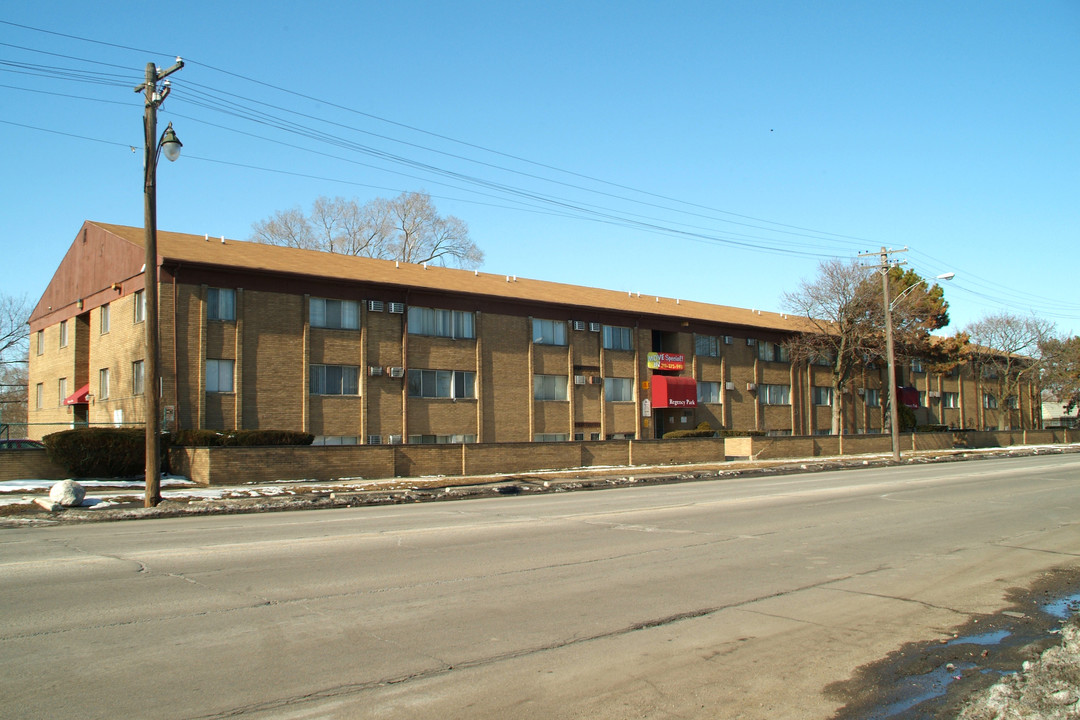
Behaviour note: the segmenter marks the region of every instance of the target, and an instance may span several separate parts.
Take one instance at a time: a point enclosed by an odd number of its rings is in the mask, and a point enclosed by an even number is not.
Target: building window
[[[43,383],[37,383],[35,390],[35,403],[36,403],[35,407],[39,410],[43,408],[44,399],[43,396],[44,391],[43,388]]]
[[[703,357],[720,357],[720,340],[718,337],[703,335],[695,335],[695,355]]]
[[[67,378],[63,377],[58,379],[58,394],[59,400],[58,405],[62,406],[64,401],[68,395],[67,388]]]
[[[230,288],[207,288],[207,316],[208,320],[234,321],[236,317],[235,312],[235,290]]]
[[[880,393],[878,389],[868,388],[864,390],[864,401],[867,406],[872,407],[880,407]]]
[[[475,373],[462,371],[428,370],[418,370],[410,369],[408,376],[408,396],[416,398],[435,398],[468,399],[475,397]]]
[[[354,330],[359,329],[359,305],[357,301],[349,300],[339,300],[311,297],[309,304],[309,319],[311,327],[317,327],[333,329],[345,329]]]
[[[132,363],[132,395],[141,395],[144,391],[144,360],[140,360]]]
[[[310,368],[310,393],[314,395],[359,395],[359,366],[331,365],[318,365],[312,364]]]
[[[146,307],[145,294],[144,290],[138,290],[133,294],[134,306],[134,323],[142,323],[145,319],[145,313]]]
[[[408,334],[450,338],[457,339],[470,339],[475,338],[475,328],[474,313],[470,312],[419,307],[408,307]]]
[[[610,350],[633,350],[631,329],[628,327],[621,327],[604,325],[602,329],[603,335],[603,348]]]
[[[533,333],[533,342],[536,344],[565,346],[567,343],[566,333],[567,329],[566,323],[561,321],[538,319],[532,319]]]
[[[36,334],[37,355],[43,355],[45,350],[44,330],[39,330]]]
[[[789,362],[789,357],[788,349],[780,344],[766,341],[758,341],[757,345],[758,357],[762,360],[772,362]]]
[[[568,399],[568,377],[560,375],[534,375],[534,399],[544,401],[564,401]]]
[[[605,401],[610,402],[633,401],[633,384],[631,378],[616,378],[610,377],[604,379],[604,387]]]
[[[234,389],[234,373],[235,361],[231,359],[206,359],[206,393],[232,393]]]
[[[924,365],[922,360],[917,358],[913,358],[910,365],[912,373],[925,373]]]
[[[99,376],[98,399],[107,399],[110,395],[110,372],[109,368],[101,368],[99,371]]]
[[[956,392],[942,392],[942,404],[943,408],[948,408],[955,409],[959,408],[959,394]]]
[[[833,388],[825,386],[815,386],[811,388],[811,396],[812,404],[818,406],[831,406],[833,403]]]
[[[1004,401],[1004,407],[1008,409],[1013,410],[1017,409],[1018,405],[1016,396],[1007,396]]]
[[[717,382],[697,382],[698,403],[721,403],[721,383]]]
[[[569,433],[539,433],[534,435],[534,442],[564,442],[569,441]]]
[[[468,444],[476,442],[476,436],[471,434],[453,434],[439,435],[432,434],[428,435],[408,435],[408,444]]]
[[[316,436],[311,445],[328,446],[358,445],[358,436]]]
[[[107,334],[110,330],[111,319],[110,312],[110,304],[106,303],[101,306],[99,312],[99,322],[100,334]]]
[[[809,363],[813,365],[827,367],[831,367],[833,363],[830,354],[826,353],[815,353],[809,357]]]
[[[995,409],[998,407],[998,403],[997,399],[995,395],[991,393],[984,393],[983,398],[983,404],[984,408],[989,409]]]
[[[68,344],[68,330],[67,321],[65,319],[59,323],[59,347],[64,349]]]
[[[760,404],[769,405],[790,405],[790,385],[778,385],[762,384],[758,386],[758,396]]]

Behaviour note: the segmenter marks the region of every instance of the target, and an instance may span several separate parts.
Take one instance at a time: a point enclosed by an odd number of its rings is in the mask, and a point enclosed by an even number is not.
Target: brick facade
[[[831,406],[814,402],[814,388],[830,386],[829,368],[780,361],[765,351],[799,330],[797,322],[784,316],[510,278],[294,250],[166,233],[158,238],[162,261],[159,274],[162,403],[165,428],[300,429],[333,443],[447,442],[528,443],[537,440],[649,439],[707,422],[715,429],[760,430],[776,435],[815,435],[830,431]],[[144,326],[135,313],[143,276],[134,266],[141,230],[86,224],[31,319],[29,434],[34,438],[81,421],[97,424],[141,424],[142,394],[135,389],[133,373],[144,352]],[[1022,426],[1031,415],[1031,390],[1026,388],[1015,411],[983,406],[984,385],[966,367],[954,375],[936,375],[903,367],[900,379],[925,395],[916,417],[922,423],[977,429]],[[846,432],[879,433],[884,424],[883,370],[868,367],[857,374],[850,392],[838,399]],[[713,384],[719,394],[695,406],[646,408],[657,373]],[[95,272],[96,285],[72,292],[68,278],[82,277],[83,248],[112,250],[117,267]],[[464,322],[457,332],[409,325],[412,306],[437,312],[439,323]],[[228,318],[209,311],[209,298],[226,291],[232,299]],[[431,384],[420,398],[410,395],[410,371],[424,371]],[[83,405],[64,406],[61,389],[71,394],[88,383],[92,397]],[[650,370],[649,352],[681,359],[676,369]],[[316,305],[356,319],[312,322]],[[546,398],[535,389],[544,378],[566,395]],[[316,389],[311,378],[328,371],[336,387]],[[713,343],[708,353],[696,353],[698,335]],[[110,379],[107,397],[100,381],[106,368]],[[556,336],[534,337],[539,326]],[[67,342],[61,347],[61,322],[66,326]]]

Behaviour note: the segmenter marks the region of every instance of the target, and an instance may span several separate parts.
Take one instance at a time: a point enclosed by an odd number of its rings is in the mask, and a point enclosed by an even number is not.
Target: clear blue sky
[[[485,271],[767,310],[782,310],[781,293],[815,274],[819,260],[889,247],[911,249],[899,257],[924,276],[956,272],[946,289],[955,331],[990,312],[1037,313],[1071,335],[1080,332],[1077,272],[1080,251],[1080,3],[1075,0],[939,2],[542,2],[188,2],[175,4],[55,2],[8,3],[0,13],[0,206],[5,228],[2,292],[39,297],[83,220],[142,225],[141,152],[142,97],[134,92],[147,61],[166,67],[180,54],[189,64],[173,76],[174,92],[161,109],[160,129],[171,120],[185,147],[181,161],[159,167],[159,228],[247,240],[252,222],[324,195],[368,199],[415,190],[430,192],[441,212],[463,218],[486,255]]]

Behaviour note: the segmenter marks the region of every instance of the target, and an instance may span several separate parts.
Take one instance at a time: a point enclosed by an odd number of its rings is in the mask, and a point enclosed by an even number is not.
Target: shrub
[[[131,477],[145,474],[145,433],[144,429],[95,427],[73,429],[46,435],[43,440],[48,457],[75,477]],[[163,457],[167,443],[162,442]]]
[[[267,446],[310,445],[314,439],[314,434],[283,430],[246,430],[220,431],[200,429],[179,430],[171,435],[170,442],[175,446]]]

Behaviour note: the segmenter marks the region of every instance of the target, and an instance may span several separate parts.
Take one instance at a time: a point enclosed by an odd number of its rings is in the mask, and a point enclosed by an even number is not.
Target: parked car
[[[38,441],[27,439],[0,439],[0,450],[19,449],[43,449],[44,445]]]

